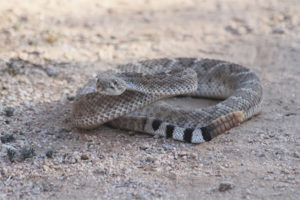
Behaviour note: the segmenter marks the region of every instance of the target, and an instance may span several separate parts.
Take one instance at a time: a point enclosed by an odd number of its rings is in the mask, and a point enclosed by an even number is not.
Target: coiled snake
[[[159,59],[147,60],[125,65],[119,65],[116,69],[105,71],[100,73],[77,92],[72,111],[72,120],[75,127],[86,129],[92,129],[97,127],[104,123],[108,122],[111,126],[122,129],[148,133],[191,143],[198,143],[210,140],[218,135],[223,133],[260,112],[263,98],[263,90],[259,79],[254,72],[240,65],[228,62],[218,60],[194,58],[177,58],[171,59],[165,58]],[[170,97],[180,95],[220,99],[224,100],[216,105],[199,109],[190,109],[174,108],[163,102],[161,104],[158,100]]]

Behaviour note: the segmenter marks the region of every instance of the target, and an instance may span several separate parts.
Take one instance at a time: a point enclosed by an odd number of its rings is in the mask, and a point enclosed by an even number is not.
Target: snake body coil
[[[248,69],[240,65],[218,60],[194,58],[183,58],[169,59],[159,59],[147,60],[125,65],[119,65],[115,70],[111,70],[100,73],[96,78],[91,80],[82,88],[78,91],[76,99],[73,105],[72,116],[74,126],[85,129],[90,129],[95,128],[104,123],[108,122],[111,126],[122,129],[143,132],[192,143],[197,143],[208,141],[234,127],[256,114],[260,112],[263,98],[263,90],[259,79],[256,75]],[[164,102],[157,101],[166,98],[177,95],[211,98],[224,100],[216,105],[205,108],[193,109],[174,108]]]

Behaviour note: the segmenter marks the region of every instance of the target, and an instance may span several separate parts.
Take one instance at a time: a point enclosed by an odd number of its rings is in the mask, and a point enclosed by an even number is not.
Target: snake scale
[[[140,132],[144,132],[190,143],[199,143],[208,141],[236,126],[260,112],[263,98],[263,91],[261,83],[256,74],[247,68],[240,65],[220,60],[193,58],[163,58],[161,59],[151,59],[128,64],[119,65],[114,69],[100,72],[96,78],[92,79],[84,86],[78,90],[72,109],[72,121],[75,127],[83,129],[92,129],[97,127],[106,122],[112,127]],[[165,102],[159,100],[179,95],[219,99],[224,100],[215,105],[204,108],[190,109],[186,109],[169,105]]]

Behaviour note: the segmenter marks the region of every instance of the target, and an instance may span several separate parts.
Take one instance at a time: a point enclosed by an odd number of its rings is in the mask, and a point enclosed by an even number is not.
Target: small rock
[[[183,157],[185,157],[189,155],[188,152],[182,151],[183,152],[178,152],[178,156]]]
[[[45,69],[46,74],[50,77],[56,77],[59,73],[54,67],[50,65],[50,66]]]
[[[293,116],[297,115],[297,113],[287,113],[283,116]]]
[[[93,172],[93,174],[98,175],[104,175],[107,173],[104,171],[99,169],[95,169]]]
[[[13,149],[7,149],[7,155],[10,161],[13,162],[15,157],[16,153]]]
[[[67,96],[67,100],[70,101],[74,101],[75,99],[75,97],[73,96]]]
[[[23,148],[21,152],[21,155],[24,160],[27,158],[30,158],[36,155],[35,152],[36,151],[32,148]]]
[[[300,154],[298,152],[294,152],[293,155],[293,157],[298,158],[300,158]]]
[[[278,27],[277,27],[273,29],[272,32],[274,34],[284,34],[285,32],[282,28]]]
[[[5,135],[0,137],[1,142],[3,143],[7,143],[11,142],[15,140],[14,136],[11,134],[7,134]]]
[[[263,150],[257,150],[256,155],[258,157],[265,157],[266,155],[265,156],[265,151]]]
[[[148,162],[152,162],[153,163],[158,159],[151,157],[147,157],[146,160]]]
[[[149,146],[147,145],[144,145],[140,146],[140,148],[141,150],[145,150],[149,148]]]
[[[229,25],[225,27],[225,30],[230,33],[234,35],[239,35],[240,34],[237,29]]]
[[[33,193],[33,194],[37,195],[40,194],[40,188],[36,186],[35,186],[32,191]]]
[[[42,188],[44,192],[48,192],[52,190],[51,189],[49,185],[49,184],[46,183],[42,183]]]
[[[198,155],[195,153],[191,153],[190,156],[191,158],[196,159]]]
[[[116,188],[125,187],[132,187],[136,184],[135,183],[127,182],[129,183],[125,183],[116,185]]]
[[[42,165],[44,166],[42,167],[45,172],[48,172],[50,168],[46,165]]]
[[[25,133],[24,132],[20,130],[18,133],[20,135],[24,135]]]
[[[33,55],[38,56],[41,54],[39,51],[31,51],[33,52],[28,52]],[[30,45],[30,44],[29,43],[29,45]]]
[[[81,156],[81,160],[88,160],[89,159],[89,155],[85,154],[82,154]]]
[[[173,150],[175,147],[173,145],[167,144],[163,144],[162,147],[166,150]]]
[[[53,158],[53,151],[52,150],[48,150],[46,153],[47,158]]]
[[[9,117],[13,116],[14,112],[14,108],[10,107],[6,107],[4,110],[6,116]]]
[[[232,183],[228,182],[222,182],[224,183],[220,183],[218,190],[221,192],[223,192],[233,189],[234,185]]]
[[[79,152],[75,151],[71,157],[70,158],[71,163],[74,163],[82,161],[81,160],[81,155],[83,155]]]

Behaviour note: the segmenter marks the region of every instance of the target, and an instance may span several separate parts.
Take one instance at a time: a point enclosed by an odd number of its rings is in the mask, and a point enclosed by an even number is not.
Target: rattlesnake
[[[190,58],[179,58],[169,59],[160,59],[146,60],[130,64],[119,65],[116,69],[100,72],[97,77],[91,80],[77,92],[72,111],[72,119],[75,127],[86,129],[93,129],[106,122],[111,126],[122,129],[148,133],[191,143],[198,143],[210,140],[220,134],[225,132],[231,128],[236,126],[260,112],[263,98],[263,90],[259,79],[254,72],[240,65],[223,61],[210,59]],[[226,99],[216,105],[205,108],[190,110],[192,109],[174,108],[166,103],[158,100],[176,95],[184,95],[196,97],[200,97],[220,99]]]

